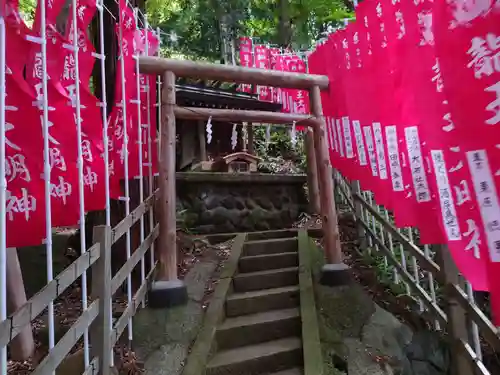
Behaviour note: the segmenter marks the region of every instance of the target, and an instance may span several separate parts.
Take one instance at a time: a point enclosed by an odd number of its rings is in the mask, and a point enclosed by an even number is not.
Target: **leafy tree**
[[[165,53],[169,55],[178,54],[215,61],[226,58],[223,49],[224,40],[227,45],[241,35],[250,35],[260,42],[283,46],[290,46],[295,49],[305,49],[311,47],[329,27],[338,25],[343,18],[352,17],[352,5],[350,0],[186,0],[176,0],[167,2],[163,0],[148,0],[146,6],[150,21],[154,25],[160,27],[164,33]]]

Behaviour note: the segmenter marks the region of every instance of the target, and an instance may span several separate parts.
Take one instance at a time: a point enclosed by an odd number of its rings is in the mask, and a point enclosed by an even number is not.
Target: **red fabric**
[[[464,3],[456,2],[434,2],[434,30],[436,42],[436,50],[444,83],[444,91],[448,100],[454,125],[449,132],[449,137],[460,149],[460,154],[465,156],[460,164],[453,168],[458,170],[469,169],[471,178],[464,178],[463,183],[454,188],[459,195],[456,199],[476,201],[481,220],[471,215],[461,220],[462,237],[468,238],[464,251],[475,253],[486,262],[487,273],[491,296],[491,304],[495,325],[500,324],[500,291],[497,287],[500,282],[500,207],[498,201],[500,166],[500,151],[498,146],[500,118],[500,8],[492,2],[476,2]],[[487,244],[487,249],[480,245]]]
[[[254,49],[255,63],[255,67],[261,69],[270,69],[270,51],[268,47],[264,45],[255,45]],[[259,100],[266,101],[272,101],[272,91],[270,87],[266,86],[258,86],[258,90]]]
[[[11,59],[7,60],[6,93],[6,169],[7,195],[6,204],[7,236],[6,241],[8,247],[17,247],[38,245],[45,236],[45,211],[43,169],[43,159],[40,154],[43,149],[43,141],[42,130],[38,123],[39,117],[37,108],[26,104],[35,101],[36,95],[21,77],[9,73],[21,68],[13,64]],[[14,37],[18,35],[6,24],[7,34],[7,46],[14,42],[20,48],[26,45],[23,39]],[[26,131],[25,124],[32,124],[29,130],[30,137],[26,137]]]
[[[253,40],[249,37],[241,37],[239,47],[240,45],[239,53],[240,65],[244,67],[254,67],[253,46]],[[240,90],[247,93],[252,93],[252,84],[240,84]]]

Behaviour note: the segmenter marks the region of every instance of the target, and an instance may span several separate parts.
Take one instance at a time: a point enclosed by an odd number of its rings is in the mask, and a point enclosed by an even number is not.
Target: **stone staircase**
[[[249,241],[244,243],[236,274],[232,277],[232,285],[225,301],[225,317],[216,328],[215,337],[215,352],[208,361],[205,371],[207,375],[253,375],[262,374],[285,375],[303,375],[303,352],[301,335],[302,329],[300,311],[299,264],[298,241],[297,237]]]

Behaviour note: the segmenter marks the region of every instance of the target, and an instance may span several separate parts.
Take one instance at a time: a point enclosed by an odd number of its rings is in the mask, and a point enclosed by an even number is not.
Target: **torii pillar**
[[[174,112],[176,101],[175,82],[176,78],[174,72],[168,71],[164,73],[162,99],[162,123],[160,136],[161,144],[159,163],[159,187],[160,191],[159,212],[159,267],[157,276],[149,291],[148,298],[148,305],[152,308],[161,308],[177,306],[187,303],[188,298],[186,286],[178,277],[177,260],[176,204],[176,120]]]

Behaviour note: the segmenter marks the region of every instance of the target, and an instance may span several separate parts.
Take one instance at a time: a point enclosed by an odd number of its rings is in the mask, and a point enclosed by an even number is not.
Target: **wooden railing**
[[[498,369],[489,369],[483,361],[484,349],[494,354],[500,352],[500,338],[498,330],[487,317],[487,311],[482,310],[475,301],[472,288],[459,273],[446,246],[441,244],[421,246],[414,239],[419,232],[414,228],[397,229],[391,219],[391,213],[382,206],[378,206],[374,201],[372,193],[368,191],[361,191],[358,180],[349,182],[335,170],[334,175],[337,206],[339,210],[354,218],[356,225],[356,233],[360,243],[357,249],[362,256],[383,258],[382,268],[390,275],[391,283],[402,287],[405,293],[417,300],[416,311],[436,330],[443,333],[443,337],[449,340],[452,360],[452,374],[457,375],[475,374],[480,375],[495,374]],[[436,298],[437,291],[442,292],[442,298]]]
[[[76,260],[22,306],[5,320],[0,323],[0,346],[6,346],[24,329],[28,326],[74,283],[86,272],[91,272],[92,283],[91,301],[88,306],[31,373],[35,375],[52,375],[87,331],[89,332],[91,353],[89,365],[85,369],[85,375],[109,374],[112,361],[113,348],[139,307],[145,300],[148,287],[156,268],[157,262],[152,265],[147,275],[143,277],[140,286],[123,312],[113,324],[112,300],[113,296],[153,245],[159,234],[159,224],[150,232],[113,277],[111,269],[112,245],[141,219],[148,216],[158,196],[158,189],[153,194],[146,199],[132,212],[113,228],[109,226],[98,226],[94,228],[94,244]]]

